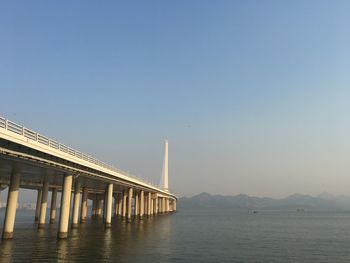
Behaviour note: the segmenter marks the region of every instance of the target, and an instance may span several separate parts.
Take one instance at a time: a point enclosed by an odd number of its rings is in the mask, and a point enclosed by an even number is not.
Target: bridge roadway
[[[103,215],[105,227],[110,227],[112,213],[128,220],[167,213],[176,211],[177,197],[168,191],[168,186],[161,188],[130,175],[114,167],[64,145],[4,118],[0,118],[0,189],[9,187],[2,237],[4,239],[11,239],[13,235],[15,218],[19,192],[19,188],[33,189],[37,190],[37,199],[35,217],[39,229],[45,227],[46,223],[54,224],[56,220],[57,193],[61,191],[60,211],[58,229],[58,238],[67,238],[70,224],[72,228],[86,222],[88,214],[87,209],[88,199],[92,200],[92,217],[98,217]],[[48,204],[48,191],[52,191],[49,222],[45,221]],[[71,210],[71,200],[73,205]]]

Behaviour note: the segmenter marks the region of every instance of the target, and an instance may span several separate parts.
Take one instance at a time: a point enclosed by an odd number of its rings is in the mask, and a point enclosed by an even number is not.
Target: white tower
[[[170,190],[168,188],[168,140],[165,140],[165,151],[164,155],[163,172],[163,189],[166,191]]]

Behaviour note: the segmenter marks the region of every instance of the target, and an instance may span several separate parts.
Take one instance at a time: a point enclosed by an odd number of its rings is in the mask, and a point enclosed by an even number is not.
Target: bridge
[[[70,227],[75,228],[80,224],[86,223],[88,216],[88,200],[92,200],[92,208],[91,217],[102,217],[106,228],[111,227],[112,215],[119,216],[127,220],[138,219],[176,211],[177,197],[168,190],[168,141],[165,142],[165,152],[162,178],[163,182],[162,187],[157,186],[129,174],[115,167],[65,145],[4,118],[0,117],[0,190],[9,187],[2,235],[2,239],[11,239],[13,235],[18,198],[20,188],[37,190],[37,198],[35,216],[38,228],[44,228],[46,224],[54,224],[56,220],[57,200],[57,192],[61,193],[58,228],[58,239],[67,238]],[[46,222],[46,214],[48,206],[48,194],[51,190],[51,200],[49,222]]]

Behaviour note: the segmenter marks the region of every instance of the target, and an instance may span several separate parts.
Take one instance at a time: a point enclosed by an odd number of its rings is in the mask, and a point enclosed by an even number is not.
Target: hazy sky
[[[170,188],[179,195],[190,195],[205,191],[212,193],[233,194],[245,193],[250,195],[280,197],[294,193],[317,194],[323,191],[350,195],[350,1],[219,1],[189,0],[167,1],[0,1],[0,115],[10,119],[147,179],[158,183],[162,169],[164,139],[168,137],[170,144]]]

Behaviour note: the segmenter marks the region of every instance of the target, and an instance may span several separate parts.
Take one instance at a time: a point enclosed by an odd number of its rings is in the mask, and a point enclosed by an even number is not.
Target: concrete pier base
[[[11,176],[9,189],[8,192],[7,203],[5,215],[3,231],[2,235],[2,239],[9,239],[13,238],[13,233],[15,220],[17,204],[19,192],[20,180],[20,174],[16,172],[13,172]]]
[[[60,217],[58,234],[58,238],[60,239],[67,238],[68,236],[69,215],[70,213],[71,193],[72,184],[73,176],[71,175],[65,175],[64,178],[63,183],[63,187],[61,199],[61,206]]]

